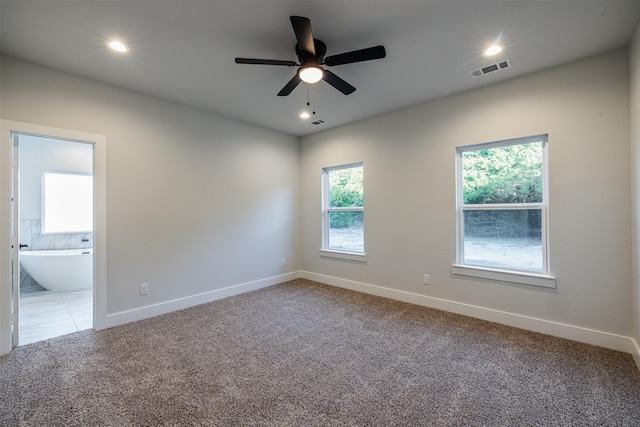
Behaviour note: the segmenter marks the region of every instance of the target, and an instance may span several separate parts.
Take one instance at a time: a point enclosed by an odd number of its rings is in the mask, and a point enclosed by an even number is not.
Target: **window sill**
[[[321,257],[333,258],[351,261],[362,262],[366,262],[366,256],[364,253],[360,254],[361,253],[348,252],[332,250],[324,249],[320,249],[319,252]]]
[[[456,275],[467,276],[499,281],[528,285],[549,288],[556,288],[556,281],[555,277],[549,275],[515,271],[504,270],[474,266],[455,264],[452,267],[452,273]]]

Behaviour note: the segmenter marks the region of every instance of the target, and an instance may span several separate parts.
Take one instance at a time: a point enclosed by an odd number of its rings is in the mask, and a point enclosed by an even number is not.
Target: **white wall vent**
[[[478,68],[470,71],[471,76],[474,78],[480,77],[488,74],[506,69],[511,68],[512,65],[510,59],[506,59],[480,68]]]
[[[317,126],[325,123],[325,121],[320,119],[318,120],[317,120],[307,123],[307,126]]]

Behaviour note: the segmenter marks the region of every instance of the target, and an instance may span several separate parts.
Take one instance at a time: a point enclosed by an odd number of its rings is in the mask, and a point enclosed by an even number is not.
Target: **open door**
[[[11,132],[11,141],[12,145],[11,150],[11,348],[16,347],[19,343],[19,318],[18,313],[20,292],[20,262],[19,255],[20,251],[19,234],[19,179],[18,158],[19,154],[18,149],[18,135]]]

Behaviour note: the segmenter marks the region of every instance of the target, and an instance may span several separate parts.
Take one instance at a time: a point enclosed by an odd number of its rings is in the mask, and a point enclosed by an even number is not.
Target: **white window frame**
[[[336,170],[363,167],[363,181],[364,179],[364,166],[362,162],[351,163],[322,168],[322,247],[319,251],[321,257],[336,258],[351,261],[366,262],[366,255],[364,249],[363,252],[341,251],[329,248],[329,212],[364,212],[364,201],[362,207],[329,207],[329,173]],[[363,234],[363,247],[365,239]]]
[[[492,142],[456,147],[456,262],[452,267],[452,272],[457,275],[468,276],[491,280],[552,288],[556,288],[556,280],[550,273],[549,255],[548,222],[549,190],[548,179],[548,135],[544,134]],[[526,144],[536,142],[542,142],[543,158],[542,172],[543,186],[543,201],[539,203],[464,205],[463,200],[463,154],[464,152]],[[542,252],[542,271],[538,272],[473,265],[464,263],[464,211],[490,210],[541,210]]]

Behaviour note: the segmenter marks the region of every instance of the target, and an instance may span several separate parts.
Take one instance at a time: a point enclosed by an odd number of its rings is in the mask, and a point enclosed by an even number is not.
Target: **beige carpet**
[[[101,332],[85,331],[17,348],[0,360],[0,426],[190,426],[393,426],[558,426],[640,426],[640,374],[630,355],[533,333],[457,315],[322,285],[302,279]]]

